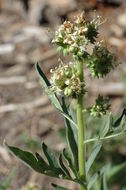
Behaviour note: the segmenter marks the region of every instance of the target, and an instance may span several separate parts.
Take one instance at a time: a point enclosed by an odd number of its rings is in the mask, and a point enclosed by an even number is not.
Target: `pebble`
[[[14,52],[15,46],[12,44],[8,44],[10,43],[6,44],[0,44],[0,55],[9,54],[13,52]]]
[[[122,40],[119,39],[114,37],[112,37],[109,39],[109,43],[114,46],[116,46],[120,48],[124,47],[123,46],[123,44]]]
[[[38,26],[28,26],[24,28],[23,27],[22,32],[28,37],[34,37],[39,40],[41,41],[39,42],[45,43],[49,42],[49,39],[50,41],[48,34],[47,36],[47,32],[46,29]]]
[[[118,24],[125,28],[126,30],[126,10],[124,13],[118,16],[117,20]]]

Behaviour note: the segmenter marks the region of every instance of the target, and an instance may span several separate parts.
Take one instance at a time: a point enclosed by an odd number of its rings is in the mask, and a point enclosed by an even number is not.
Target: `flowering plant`
[[[72,55],[73,61],[68,63],[64,63],[59,59],[59,66],[51,70],[51,76],[49,81],[46,77],[38,64],[35,66],[41,80],[42,84],[52,103],[60,113],[64,116],[66,127],[66,137],[68,145],[68,151],[65,147],[61,153],[60,153],[58,161],[49,147],[44,143],[42,143],[42,151],[46,158],[46,160],[37,152],[34,156],[32,153],[19,149],[20,148],[9,146],[5,141],[5,146],[15,155],[36,171],[45,175],[61,179],[69,180],[77,183],[81,190],[86,190],[95,189],[94,185],[98,178],[100,178],[99,190],[107,190],[105,171],[105,166],[92,175],[90,172],[91,167],[102,147],[102,141],[123,134],[126,129],[126,111],[124,110],[121,116],[114,121],[112,114],[110,114],[103,129],[98,136],[91,139],[86,139],[86,127],[85,112],[87,112],[94,117],[99,117],[107,113],[107,112],[110,107],[109,99],[100,95],[96,100],[96,104],[87,108],[84,107],[84,96],[87,92],[86,85],[84,79],[84,72],[83,65],[85,64],[90,71],[92,77],[102,78],[118,65],[112,53],[104,46],[102,42],[98,42],[99,27],[101,23],[101,19],[99,16],[91,21],[85,19],[84,14],[80,14],[73,22],[65,21],[56,32],[52,42],[58,46],[57,50],[65,55],[70,54]],[[70,112],[69,100],[76,99],[76,119]],[[87,157],[86,150],[86,145],[94,141],[94,147],[88,159]],[[68,190],[67,188],[52,184],[53,187],[58,190]],[[88,46],[93,47],[91,52],[88,51]],[[62,96],[59,101],[58,96]]]

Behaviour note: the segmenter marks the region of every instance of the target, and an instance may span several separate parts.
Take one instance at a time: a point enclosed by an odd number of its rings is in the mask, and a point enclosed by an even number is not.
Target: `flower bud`
[[[111,70],[112,69],[116,66],[117,66],[117,63],[115,61],[114,55],[108,51],[109,50],[105,47],[101,45],[103,44],[99,44],[94,47],[93,52],[92,54],[88,56],[87,66],[90,70],[91,71],[91,75],[94,77],[98,77],[99,78],[103,77],[108,74]]]
[[[97,99],[96,100],[96,104],[91,107],[90,106],[87,110],[89,111],[90,115],[97,117],[99,117],[106,114],[106,113],[110,107],[109,100],[108,98],[103,98],[103,97],[99,95]]]
[[[84,53],[82,51],[78,51],[77,55],[80,57],[82,57]]]
[[[71,89],[68,87],[66,87],[64,91],[64,95],[68,97],[72,95],[72,89]]]

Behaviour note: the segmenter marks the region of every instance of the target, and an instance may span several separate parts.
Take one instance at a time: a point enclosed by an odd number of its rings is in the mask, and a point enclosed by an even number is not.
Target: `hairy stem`
[[[85,183],[86,181],[86,174],[85,165],[86,161],[85,148],[84,140],[85,134],[85,124],[83,116],[83,111],[82,113],[83,107],[83,94],[81,94],[80,96],[79,94],[77,105],[77,117],[78,133],[78,154],[79,170],[80,178],[84,180]],[[83,63],[79,62],[77,63],[78,75],[79,77],[81,82],[83,82],[84,79],[83,74]],[[87,190],[87,188],[83,186],[81,186],[81,190]]]

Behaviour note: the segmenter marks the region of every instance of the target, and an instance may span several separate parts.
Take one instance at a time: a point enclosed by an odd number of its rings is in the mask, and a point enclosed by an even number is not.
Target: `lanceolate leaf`
[[[59,100],[55,93],[54,92],[50,90],[51,85],[49,81],[46,77],[42,70],[41,69],[38,63],[34,65],[36,66],[35,67],[40,78],[42,85],[47,93],[49,97],[49,98],[54,106],[58,109],[63,116],[73,123],[73,125],[77,126],[76,125],[75,122],[65,113],[64,112],[61,105]]]
[[[95,173],[89,180],[88,186],[88,190],[90,190],[98,178],[99,177],[98,173]]]
[[[100,134],[101,139],[102,138],[106,136],[111,130],[112,126],[112,114],[110,114],[107,119],[107,121],[105,125],[104,130],[103,128]]]
[[[125,114],[122,118],[120,125],[121,129],[125,131],[126,129],[126,116]]]
[[[103,175],[102,173],[101,180],[101,185],[100,190],[107,190],[108,189],[107,186],[105,172]]]
[[[40,79],[42,83],[42,85],[47,93],[48,93],[48,95],[51,101],[56,107],[57,108],[61,110],[61,106],[59,101],[57,97],[54,92],[53,93],[50,89],[51,84],[50,83],[43,72],[38,64],[38,62],[35,66],[36,69],[39,75]]]
[[[68,119],[65,118],[66,126],[66,134],[69,147],[71,151],[72,155],[74,159],[74,165],[77,172],[78,170],[78,148],[75,138],[73,127],[71,123],[70,123]],[[66,106],[64,98],[62,98],[62,103],[63,111],[67,114],[69,114]]]
[[[126,181],[124,176],[126,176],[126,162],[123,163],[119,164],[120,165],[113,166],[109,168],[107,174],[107,178],[108,184],[117,183],[119,182],[121,186],[121,183],[125,183],[126,185]]]
[[[43,151],[49,163],[49,165],[55,168],[58,168],[58,164],[53,153],[52,152],[49,148],[50,147],[46,147],[48,146],[44,143],[43,142],[42,147]]]
[[[90,169],[98,154],[102,146],[101,144],[97,144],[94,148],[90,156],[89,157],[88,161],[86,163],[86,172],[88,175],[88,173]]]
[[[69,167],[75,176],[77,176],[77,173],[73,165],[71,158],[69,154],[66,150],[65,148],[63,151],[64,160],[65,159]]]
[[[56,184],[52,184],[53,187],[58,190],[71,190],[57,185]]]
[[[48,170],[51,168],[49,166],[42,157],[37,153],[36,152],[36,157],[40,166],[43,168],[43,171]]]
[[[88,190],[92,189],[92,187],[95,183],[96,181],[99,177],[103,177],[103,175],[105,171],[107,166],[103,166],[100,170],[95,173],[89,180],[88,186]]]
[[[63,98],[62,105],[63,106],[61,106],[59,101],[55,93],[50,90],[50,83],[39,66],[40,65],[36,64],[36,69],[38,73],[41,80],[43,86],[47,92],[49,97],[51,101],[60,112],[64,115],[66,123],[67,129],[67,135],[68,143],[74,159],[74,162],[76,170],[78,170],[78,150],[75,136],[74,131],[72,125],[72,124],[76,125],[73,121],[71,117],[70,117],[68,112],[67,109],[66,105],[64,101],[64,100]]]
[[[24,164],[26,164],[32,168],[36,171],[40,173],[44,172],[43,171],[43,170],[39,165],[36,158],[35,157],[32,153],[25,151],[22,150],[16,147],[10,146],[9,147],[5,141],[4,144],[8,149],[8,150],[20,159],[26,163]]]
[[[16,147],[8,146],[7,143],[4,142],[5,145],[8,150],[24,162],[25,164],[29,166],[37,172],[53,177],[65,179],[69,179],[72,180],[72,178],[67,175],[66,174],[63,170],[58,164],[53,154],[49,148],[44,144],[43,145],[43,151],[48,161],[48,165],[46,162],[38,153],[36,153],[36,157],[31,153],[20,149]]]
[[[112,122],[110,122],[110,127],[106,126],[105,129],[101,134],[101,136],[98,136],[94,138],[85,140],[84,143],[86,144],[92,142],[96,142],[109,139],[117,137],[121,135],[123,135],[126,130],[126,117],[125,113],[126,109],[124,109],[123,113],[120,118],[116,120],[117,121],[113,123],[113,121],[111,120]],[[109,121],[108,119],[108,123],[105,125],[108,125]],[[109,129],[111,130],[108,130]]]
[[[60,165],[62,169],[65,173],[68,178],[71,178],[69,171],[65,165],[63,161],[62,154],[60,154],[59,161]]]
[[[78,173],[75,169],[72,163],[72,161],[70,157],[70,156],[66,150],[65,148],[63,151],[63,155],[69,167],[75,176],[75,178],[71,180],[73,181],[84,186],[85,188],[85,182],[78,178]]]
[[[72,124],[73,124],[74,127],[77,127],[77,125],[72,119],[70,115],[69,116],[67,111],[67,115],[65,112],[58,109],[58,110],[65,118],[66,119]],[[75,140],[77,139],[76,137]]]
[[[44,143],[42,145],[42,149],[48,161],[49,165],[53,171],[54,170],[57,174],[58,175],[60,175],[59,178],[62,174],[62,178],[64,176],[65,178],[65,173],[63,171],[59,166],[57,161],[54,155],[47,145]]]
[[[123,117],[124,116],[126,116],[126,108],[125,108],[122,113],[120,117],[117,119],[113,125],[113,127],[118,127],[120,124]]]

